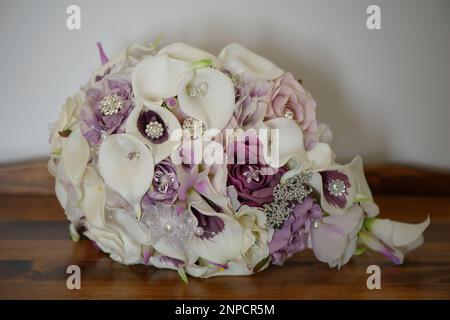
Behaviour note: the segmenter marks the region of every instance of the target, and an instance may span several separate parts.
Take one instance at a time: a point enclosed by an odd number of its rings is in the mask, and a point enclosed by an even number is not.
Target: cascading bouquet
[[[362,160],[357,156],[349,164],[339,165],[330,146],[331,133],[327,125],[317,123],[314,99],[291,74],[282,70],[273,63],[238,44],[229,44],[216,56],[182,43],[175,43],[156,51],[159,40],[148,46],[133,45],[109,61],[99,44],[102,65],[77,94],[68,98],[51,133],[50,141],[52,149],[49,170],[56,178],[56,194],[69,219],[72,238],[77,241],[82,233],[113,259],[124,264],[141,264],[176,270],[185,282],[188,274],[195,277],[208,277],[226,275],[249,275],[262,270],[272,264],[281,265],[296,253],[311,248],[317,260],[339,268],[368,248],[378,251],[397,264],[403,263],[404,253],[417,247],[423,242],[422,234],[429,224],[429,218],[417,225],[376,218],[379,211],[364,176]]]

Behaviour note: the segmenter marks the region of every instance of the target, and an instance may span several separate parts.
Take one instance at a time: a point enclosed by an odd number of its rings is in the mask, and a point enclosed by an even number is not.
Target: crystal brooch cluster
[[[309,172],[305,172],[287,179],[286,183],[282,184],[281,183],[276,186],[273,191],[273,202],[263,205],[263,209],[267,217],[267,226],[271,228],[278,229],[282,227],[284,222],[290,215],[293,211],[296,204],[301,202],[313,191],[309,184],[312,174]]]
[[[123,102],[120,96],[115,93],[104,97],[100,102],[99,108],[102,115],[107,116],[109,116],[118,113],[121,109],[123,105]]]
[[[157,139],[164,135],[164,128],[162,124],[160,122],[156,121],[151,121],[146,125],[145,132],[150,139]]]

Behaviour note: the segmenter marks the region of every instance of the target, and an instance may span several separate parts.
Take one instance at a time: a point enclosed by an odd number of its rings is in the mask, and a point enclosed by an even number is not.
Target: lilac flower
[[[228,127],[238,127],[246,129],[249,128],[254,128],[258,123],[262,122],[267,111],[270,99],[269,95],[271,88],[269,82],[259,79],[255,79],[244,72],[239,77],[238,84],[235,80],[236,92],[236,105],[234,113]]]
[[[286,73],[275,81],[274,89],[271,94],[270,102],[271,102],[267,110],[266,119],[271,119],[279,117],[286,117],[295,120],[300,126],[304,134],[304,140],[308,142],[306,145],[311,148],[312,148],[317,141],[311,141],[315,135],[318,128],[315,109],[316,109],[316,104],[309,92],[304,89],[291,73]]]
[[[228,164],[228,185],[234,186],[237,192],[239,201],[243,204],[254,207],[261,207],[262,205],[273,201],[273,190],[280,181],[281,177],[287,170],[283,167],[276,170],[265,164],[262,154],[262,147],[258,139],[250,135],[243,141],[235,141],[230,147],[228,151],[229,160],[234,164]]]
[[[151,186],[149,190],[144,196],[142,203],[144,208],[145,208],[158,202],[164,202],[168,204],[173,203],[177,196],[180,185],[174,165],[170,161],[166,159],[156,164],[153,178]]]
[[[125,132],[125,121],[129,115],[133,107],[132,100],[132,93],[131,84],[127,76],[116,74],[106,75],[101,81],[96,83],[87,90],[85,103],[82,108],[80,116],[81,124],[81,129],[84,136],[91,144],[96,145],[100,144],[103,133],[107,135],[117,133],[121,133]]]
[[[272,263],[278,265],[282,265],[286,259],[290,258],[296,253],[305,249],[308,243],[308,238],[312,228],[312,224],[316,221],[322,219],[322,211],[319,205],[310,197],[306,197],[302,202],[296,205],[293,212],[284,223],[282,228],[274,232],[272,239],[269,245]]]

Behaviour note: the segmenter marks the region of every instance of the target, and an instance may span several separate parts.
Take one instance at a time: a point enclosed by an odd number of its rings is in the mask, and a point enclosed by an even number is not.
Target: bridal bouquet
[[[273,63],[238,44],[229,44],[216,56],[183,43],[174,43],[158,50],[158,40],[149,46],[133,45],[109,61],[99,44],[102,65],[73,97],[67,99],[52,130],[50,140],[52,150],[48,168],[56,179],[55,189],[57,197],[69,219],[72,239],[77,241],[82,233],[113,259],[124,264],[141,264],[176,270],[185,282],[188,275],[204,278],[225,275],[249,275],[262,270],[272,264],[281,265],[296,253],[305,250],[312,250],[316,258],[332,267],[340,268],[354,256],[362,254],[368,249],[378,251],[397,264],[402,264],[405,253],[419,246],[423,241],[422,234],[429,224],[429,218],[419,224],[409,224],[377,218],[378,210],[364,176],[362,160],[357,156],[348,164],[338,164],[330,144],[332,136],[328,127],[316,120],[316,103],[296,78]]]

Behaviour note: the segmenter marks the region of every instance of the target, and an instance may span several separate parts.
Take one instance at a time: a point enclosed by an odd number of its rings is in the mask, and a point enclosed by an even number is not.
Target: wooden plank
[[[408,256],[404,265],[396,267],[374,252],[354,259],[340,270],[330,270],[328,266],[317,261],[309,250],[299,253],[282,267],[273,266],[263,272],[250,277],[223,277],[203,280],[190,278],[188,286],[181,282],[176,272],[157,269],[140,265],[125,266],[113,261],[93,246],[91,242],[85,239],[77,243],[70,241],[68,235],[68,222],[64,222],[64,215],[53,196],[43,197],[12,196],[2,195],[0,199],[0,271],[0,299],[212,299],[415,299],[450,299],[450,197],[404,196],[376,196],[383,216],[413,222],[421,221],[429,212],[432,220],[431,227],[425,232],[426,243]],[[382,290],[368,290],[366,286],[366,267],[377,263],[382,269]],[[66,267],[73,264],[79,265],[82,271],[82,290],[67,290],[66,285]],[[51,215],[44,214],[46,210],[55,210]],[[37,213],[33,218],[33,207]],[[15,214],[14,207],[21,215]]]
[[[365,169],[368,182],[371,187],[374,194],[418,195],[445,196],[450,195],[450,173],[446,171],[435,170],[391,164],[384,164],[382,165],[367,165]],[[0,194],[31,195],[50,195],[54,194],[54,178],[48,173],[47,166],[47,160],[44,159],[16,164],[12,164],[0,166]]]

